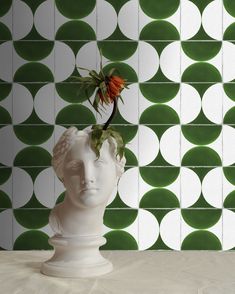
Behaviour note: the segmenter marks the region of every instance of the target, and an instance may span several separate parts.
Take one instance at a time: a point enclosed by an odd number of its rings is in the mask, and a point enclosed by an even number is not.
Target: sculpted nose
[[[83,166],[83,171],[81,175],[81,179],[83,184],[85,184],[94,183],[95,179],[94,178],[94,169],[93,169],[91,164],[88,162],[89,163],[84,163]]]

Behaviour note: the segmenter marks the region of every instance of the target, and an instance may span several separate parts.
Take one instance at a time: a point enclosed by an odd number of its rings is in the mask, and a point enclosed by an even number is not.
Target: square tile
[[[161,210],[163,209],[153,209],[143,210],[141,209],[139,213],[140,222],[139,231],[139,249],[142,250],[180,250],[180,209],[168,210],[170,209]]]
[[[222,209],[185,209],[181,211],[181,250],[222,250],[223,239],[222,238]]]
[[[103,234],[107,241],[105,245],[101,247],[101,250],[110,250],[112,247],[112,250],[138,250],[138,239],[139,235],[138,228],[138,210],[130,209],[106,209],[105,212],[104,217]]]
[[[234,222],[235,224],[235,210],[233,209],[223,209],[223,250],[234,250],[235,245]]]
[[[235,44],[231,43],[233,42],[223,41],[223,81],[226,82],[234,82],[235,78],[235,70],[234,72],[235,59],[234,55],[235,49]]]
[[[12,41],[7,41],[0,44],[0,62],[1,66],[0,71],[0,81],[3,82],[12,82],[12,69],[13,63],[12,54],[13,46]]]
[[[224,208],[230,209],[234,209],[235,207],[234,194],[235,196],[235,183],[234,179],[235,171],[235,167],[233,166],[223,167],[222,179],[223,177],[223,204]]]
[[[28,82],[26,83],[50,82],[54,82],[54,55],[53,44],[46,41],[40,41],[41,52],[38,54],[27,53],[27,50],[34,50],[37,45],[37,41],[26,41],[19,43],[18,40],[15,44],[15,48],[13,51],[13,71],[14,81],[21,83]],[[47,49],[49,45],[49,50],[44,55],[41,51]]]
[[[71,6],[66,3],[60,2],[55,2],[55,38],[58,40],[91,40],[94,36],[96,32],[97,9],[94,1],[89,3],[90,4],[83,2],[79,3],[79,5],[75,5]]]
[[[13,250],[45,250],[52,249],[52,246],[49,245],[48,240],[49,236],[51,236],[54,234],[48,228],[48,223],[49,209],[14,209],[13,228]]]
[[[12,178],[12,169],[13,168],[9,167],[0,166],[0,208],[3,209],[10,209],[12,206],[12,187],[13,183]]]
[[[54,39],[54,0],[47,0],[35,5],[34,3],[28,3],[18,0],[13,1],[13,40],[19,40],[23,39],[28,40],[43,40],[47,39],[52,40]],[[34,26],[34,29],[31,28]]]
[[[13,100],[13,124],[35,125],[41,125],[54,124],[55,120],[55,113],[54,106],[55,102],[54,98],[55,92],[55,85],[51,83],[39,83],[35,84],[31,83],[14,83],[12,92]]]
[[[0,30],[0,43],[4,40],[10,40],[12,35],[12,24],[13,20],[12,15],[12,3],[10,2],[8,2],[4,5],[2,5],[0,15],[0,23],[1,21]]]
[[[223,192],[222,171],[222,167],[212,168],[200,167],[202,168],[194,168],[182,167],[180,175],[181,191],[181,208],[193,208],[197,209],[206,208],[222,208],[223,204],[222,203],[223,201],[222,196]]]
[[[146,1],[141,1],[139,9],[139,32],[141,40],[157,40],[164,41],[162,40],[170,41],[174,41],[179,39],[180,29],[180,6],[179,2],[176,2],[167,7],[162,7],[161,3],[156,4],[155,2],[150,3]]]
[[[212,166],[221,166],[223,157],[222,150],[222,125],[182,125],[181,144],[181,160],[183,166],[207,167]]]
[[[0,156],[0,165],[4,165],[9,166],[9,167],[13,165],[14,156],[13,151],[14,134],[12,125],[2,125],[4,126],[0,126],[0,136],[1,146],[0,151],[1,149]]]
[[[233,42],[234,38],[233,34],[233,30],[234,24],[233,26],[235,14],[234,13],[234,9],[232,5],[228,2],[227,3],[223,3],[223,39],[226,40],[232,40]]]
[[[13,218],[13,214],[12,209],[0,209],[0,250],[12,250],[13,246],[13,242],[12,237],[13,233],[12,230],[13,224],[12,226]],[[6,228],[7,226],[7,230]]]
[[[222,38],[222,3],[220,0],[216,0],[211,3],[206,2],[201,4],[196,1],[192,1],[186,0],[181,3],[181,39],[186,40],[190,39],[197,40],[214,40],[212,39],[221,40]]]
[[[233,146],[234,146],[235,138],[235,130],[234,125],[223,125],[223,165],[225,166],[229,166],[234,164],[235,162],[235,154]]]
[[[32,209],[39,209],[52,208],[55,204],[55,175],[52,167],[17,167],[13,167],[13,207],[17,209],[21,208]]]

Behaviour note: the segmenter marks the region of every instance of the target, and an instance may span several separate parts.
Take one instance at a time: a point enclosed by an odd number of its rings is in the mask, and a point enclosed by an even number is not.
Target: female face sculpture
[[[67,195],[75,206],[82,208],[96,207],[103,204],[106,205],[108,199],[117,183],[117,181],[124,169],[125,159],[123,158],[120,162],[116,157],[116,152],[114,142],[105,141],[102,146],[100,152],[100,157],[98,158],[90,146],[89,137],[89,133],[84,131],[78,131],[74,126],[65,132],[55,147],[52,163],[57,175],[62,181],[67,191]]]

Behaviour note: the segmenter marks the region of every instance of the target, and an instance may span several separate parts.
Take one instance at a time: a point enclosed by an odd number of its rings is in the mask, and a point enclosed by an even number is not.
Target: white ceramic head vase
[[[78,131],[76,127],[71,127],[65,131],[54,148],[53,153],[52,165],[58,177],[64,184],[66,191],[64,201],[56,205],[51,212],[49,219],[50,225],[55,233],[55,236],[49,239],[49,243],[53,245],[55,249],[54,255],[51,259],[44,263],[41,270],[44,274],[63,277],[87,277],[100,275],[112,271],[112,264],[101,256],[99,251],[99,247],[107,242],[102,236],[103,216],[108,200],[120,177],[124,170],[126,160],[124,156],[121,160],[116,155],[116,142],[111,138],[105,141],[100,150],[100,157],[98,158],[90,146],[90,137],[91,129],[86,129],[82,131]]]

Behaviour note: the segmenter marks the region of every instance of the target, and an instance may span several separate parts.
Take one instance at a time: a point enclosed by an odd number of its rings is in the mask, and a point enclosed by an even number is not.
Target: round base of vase
[[[107,260],[100,254],[99,247],[106,243],[106,239],[100,236],[82,236],[74,238],[65,237],[59,236],[55,236],[49,239],[49,243],[55,247],[54,255],[50,259],[43,263],[41,268],[41,272],[46,275],[58,277],[78,278],[93,277],[103,275],[108,273],[112,271],[113,267],[111,262]]]
[[[95,277],[103,275],[108,273],[112,271],[113,269],[112,263],[107,260],[106,259],[103,263],[97,264],[88,265],[84,265],[73,267],[68,266],[58,265],[48,262],[43,263],[41,270],[42,273],[49,276],[59,277],[66,278],[82,278]]]

